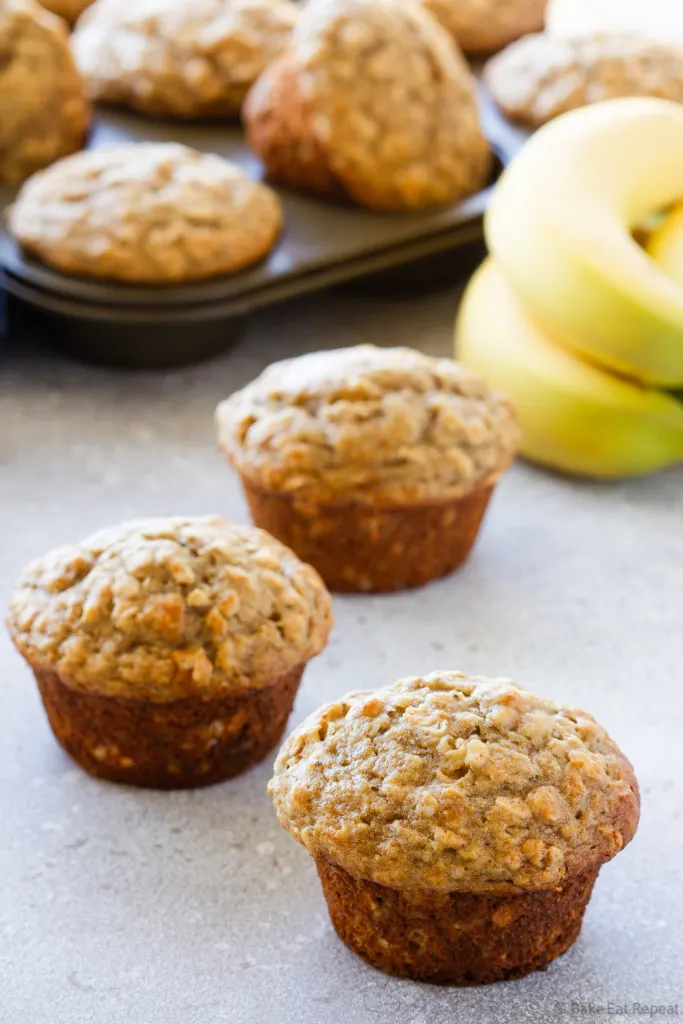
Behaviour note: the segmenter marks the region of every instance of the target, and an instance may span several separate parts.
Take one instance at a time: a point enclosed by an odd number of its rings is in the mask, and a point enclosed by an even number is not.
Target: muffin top
[[[237,115],[248,88],[285,44],[298,17],[298,8],[288,0],[135,0],[135,4],[114,0],[98,0],[79,21],[72,43],[79,66],[95,99],[124,104],[157,116],[201,117]]]
[[[412,503],[456,497],[500,473],[514,457],[519,435],[514,410],[505,398],[489,390],[479,375],[448,358],[433,358],[408,348],[386,348],[364,345],[345,349],[319,352],[272,364],[255,381],[220,404],[216,412],[220,446],[237,470],[256,487],[330,502],[352,500],[370,503]]]
[[[15,587],[7,622],[16,646],[34,668],[54,671],[70,686],[78,690],[164,702],[191,695],[215,696],[234,688],[264,686],[323,650],[332,622],[330,598],[318,574],[263,530],[230,524],[219,517],[142,519],[98,532],[79,544],[61,547],[30,564]]]
[[[236,272],[264,256],[272,248],[282,225],[280,202],[269,187],[249,179],[239,167],[216,155],[204,154],[176,143],[141,143],[85,152],[66,159],[29,179],[9,213],[9,226],[23,248],[62,272],[135,283],[162,284],[195,280]]]
[[[316,140],[324,148],[331,168],[356,202],[375,208],[397,209],[453,202],[481,187],[487,179],[490,163],[489,147],[479,127],[473,75],[444,30],[416,1],[404,0],[316,0],[304,8],[292,37],[291,56],[299,71],[298,86],[312,113],[312,124]]]
[[[318,710],[290,735],[280,751],[269,788],[281,824],[314,856],[329,860],[356,876],[396,888],[425,888],[445,891],[496,892],[550,889],[561,885],[565,876],[609,860],[634,836],[639,814],[638,788],[631,766],[601,726],[590,715],[534,695],[506,679],[496,680],[438,671],[423,678],[407,678],[380,690],[355,692]]]
[[[84,87],[69,48],[67,32],[64,23],[31,0],[0,0],[0,180],[20,180],[83,145],[90,118],[90,109],[85,97]]]
[[[637,35],[609,34],[567,40],[557,39],[545,33],[527,37],[512,45],[488,62],[485,71],[485,80],[498,104],[507,116],[536,128],[565,112],[601,100],[626,96],[655,96],[683,102],[683,46],[653,42]]]

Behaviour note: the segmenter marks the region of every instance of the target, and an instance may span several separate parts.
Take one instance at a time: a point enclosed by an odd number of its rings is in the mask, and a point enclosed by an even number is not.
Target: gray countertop
[[[612,486],[567,481],[519,463],[500,485],[474,556],[462,573],[420,591],[387,597],[337,598],[337,624],[328,650],[307,671],[291,723],[342,692],[441,667],[512,677],[544,694],[583,706],[599,718],[634,762],[644,795],[641,827],[634,843],[601,873],[578,944],[543,974],[488,988],[446,990],[387,978],[356,959],[333,935],[311,859],[277,824],[266,791],[268,763],[225,785],[188,793],[148,793],[93,781],[71,764],[51,739],[29,670],[0,634],[0,1020],[4,1024],[328,1024],[384,1021],[400,1024],[494,1021],[498,1024],[610,1019],[649,1019],[632,1005],[676,1005],[683,1018],[683,817],[683,628],[683,470]],[[311,349],[366,341],[412,344],[434,353],[449,353],[455,291],[396,303],[335,293],[281,307],[255,317],[245,341],[221,360],[181,371],[140,375],[91,368],[29,348],[0,356],[0,604],[6,605],[13,579],[31,556],[118,519],[150,514],[219,512],[244,522],[247,513],[235,481],[215,450],[211,412],[217,400],[255,375],[271,359]]]

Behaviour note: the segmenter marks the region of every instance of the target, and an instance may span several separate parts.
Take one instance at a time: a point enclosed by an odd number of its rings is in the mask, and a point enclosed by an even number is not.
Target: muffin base
[[[305,501],[295,497],[262,491],[243,478],[243,485],[254,523],[277,538],[318,571],[329,589],[338,592],[388,592],[421,586],[454,571],[466,560],[475,542],[493,490],[493,484],[484,485],[459,498],[440,503],[379,508],[368,505],[348,503],[334,505]]]
[[[82,692],[69,687],[55,672],[34,671],[45,710],[54,735],[65,751],[89,774],[115,782],[157,789],[194,788],[213,784],[237,775],[263,759],[278,743],[284,731],[305,666],[300,664],[260,689],[243,689],[215,698],[188,697],[165,703]]]
[[[545,967],[571,946],[578,936],[599,868],[589,868],[569,879],[562,889],[506,895],[401,891],[355,877],[321,857],[315,861],[332,922],[339,939],[374,967],[393,975],[431,983],[466,986],[518,978]]]

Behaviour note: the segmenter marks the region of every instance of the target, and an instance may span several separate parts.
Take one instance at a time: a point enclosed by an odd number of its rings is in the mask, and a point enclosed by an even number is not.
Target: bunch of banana
[[[524,432],[523,451],[529,458],[565,471],[605,478],[641,474],[683,460],[683,402],[670,393],[683,387],[683,205],[674,207],[651,237],[646,250],[634,240],[633,231],[649,216],[683,200],[683,106],[658,99],[617,99],[574,111],[546,126],[531,139],[503,175],[494,192],[486,223],[486,237],[492,256],[468,285],[456,327],[456,355],[516,401]]]

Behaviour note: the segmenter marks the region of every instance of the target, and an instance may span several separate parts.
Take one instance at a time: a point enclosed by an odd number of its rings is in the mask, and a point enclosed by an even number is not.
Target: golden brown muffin
[[[92,4],[93,0],[39,0],[40,4],[48,10],[66,20],[70,25],[74,24],[86,8]]]
[[[380,690],[355,692],[319,709],[291,734],[279,752],[269,790],[281,823],[315,858],[334,927],[345,943],[379,969],[418,980],[457,984],[478,984],[522,976],[551,962],[576,940],[599,868],[633,838],[639,817],[639,793],[632,767],[602,727],[589,714],[534,695],[510,682],[438,671],[425,677],[409,677]]]
[[[187,118],[234,117],[239,113],[245,94],[264,68],[282,50],[298,17],[298,8],[288,0],[138,0],[134,4],[114,0],[98,0],[79,21],[72,42],[77,61],[94,100],[127,105],[150,115]]]
[[[479,126],[473,76],[444,31],[415,0],[317,0],[303,10],[286,54],[268,69],[249,94],[243,114],[250,143],[272,177],[292,187],[334,198],[345,196],[360,205],[381,210],[417,209],[436,204],[451,204],[481,188],[487,182],[491,164],[490,150]]]
[[[137,520],[95,534],[79,544],[62,547],[30,564],[15,587],[7,621],[13,641],[34,671],[48,718],[59,743],[88,773],[115,781],[157,788],[180,788],[207,785],[237,774],[266,756],[282,735],[306,663],[323,649],[332,623],[330,599],[317,573],[266,533],[210,517]]]
[[[174,143],[142,143],[86,152],[64,160],[27,181],[9,215],[9,227],[24,249],[63,273],[135,283],[164,284],[190,281],[235,273],[267,255],[275,243],[283,222],[279,200],[268,186],[250,180],[240,168],[217,155],[201,153]]]
[[[87,133],[91,112],[85,97],[84,87],[70,51],[66,29],[62,22],[31,0],[0,0],[0,180],[20,180],[82,146]]]
[[[464,52],[470,55],[485,55],[501,49],[526,34],[540,31],[544,25],[545,10],[548,0],[422,0],[426,7],[438,20]]]
[[[217,422],[220,448],[240,475],[255,522],[292,547],[301,558],[315,566],[333,591],[387,591],[424,584],[457,568],[467,556],[475,540],[496,480],[513,460],[519,436],[515,413],[504,397],[490,391],[478,375],[449,359],[436,359],[407,348],[365,346],[315,353],[270,365],[258,379],[218,405]]]
[[[563,40],[544,34],[530,36],[513,44],[488,62],[485,69],[485,80],[495,100],[505,115],[534,129],[567,111],[606,99],[633,96],[657,96],[683,103],[683,47],[654,42],[635,35],[615,34]]]

